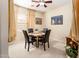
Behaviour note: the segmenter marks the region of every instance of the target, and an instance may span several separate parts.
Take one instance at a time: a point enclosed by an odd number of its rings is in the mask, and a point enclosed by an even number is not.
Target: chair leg
[[[26,50],[26,46],[27,42],[25,42],[25,48]]]
[[[30,44],[30,43],[28,43],[28,50],[29,52]]]
[[[42,44],[43,46],[43,43]]]
[[[33,41],[32,44],[33,46]]]
[[[44,51],[46,51],[45,44],[44,42]]]
[[[39,41],[38,43],[38,48],[39,46]]]
[[[37,47],[37,42],[35,42],[35,46]]]
[[[50,47],[49,44],[49,40],[48,43],[48,49]]]

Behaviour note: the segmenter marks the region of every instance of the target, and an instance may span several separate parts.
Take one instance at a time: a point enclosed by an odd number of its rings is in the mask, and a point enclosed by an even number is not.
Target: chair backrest
[[[45,42],[49,41],[49,38],[51,30],[47,30],[45,34]]]
[[[46,33],[46,31],[49,29],[47,28],[43,28],[43,32]]]
[[[33,33],[33,28],[29,28],[28,31],[28,33]]]
[[[24,38],[25,36],[25,41],[29,41],[29,37],[27,31],[25,30],[23,30]]]

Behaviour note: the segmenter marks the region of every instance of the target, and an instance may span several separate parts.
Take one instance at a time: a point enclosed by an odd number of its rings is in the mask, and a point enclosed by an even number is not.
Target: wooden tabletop
[[[45,33],[41,32],[36,32],[38,33],[34,32],[36,33],[28,33],[28,35],[38,36],[45,35]]]

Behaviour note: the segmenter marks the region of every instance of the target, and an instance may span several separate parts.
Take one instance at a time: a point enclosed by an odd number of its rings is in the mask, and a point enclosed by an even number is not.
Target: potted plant
[[[66,46],[66,51],[67,55],[71,58],[77,58],[78,52],[78,50],[70,46]]]

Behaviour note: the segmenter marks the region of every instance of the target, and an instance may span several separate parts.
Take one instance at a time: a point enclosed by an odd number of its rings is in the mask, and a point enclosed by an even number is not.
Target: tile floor
[[[43,50],[43,46],[39,45],[41,46],[38,48],[34,47],[36,46],[31,45],[30,47],[30,51],[28,53],[27,49],[24,48],[24,40],[21,41],[13,43],[15,44],[9,45],[9,57],[14,58],[66,58],[65,47],[64,45],[66,45],[61,42],[55,41],[56,40],[50,41],[50,47],[49,49],[46,45],[46,51]]]
[[[46,45],[46,51],[43,50],[43,46],[41,46],[38,48],[34,47],[36,46],[31,45],[30,47],[30,51],[28,53],[27,49],[24,48],[24,37],[22,32],[17,32],[17,34],[16,41],[15,41],[9,45],[9,57],[14,58],[66,58],[67,56],[66,57],[65,47],[65,43],[57,41],[57,40],[50,39],[50,47],[49,49]],[[78,56],[79,58],[79,55]]]

